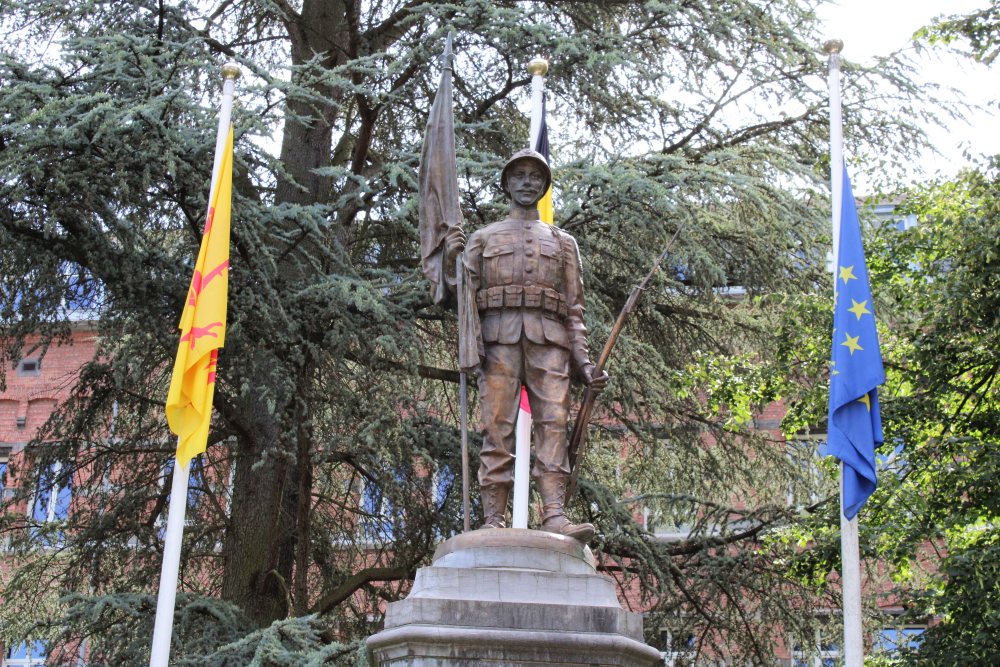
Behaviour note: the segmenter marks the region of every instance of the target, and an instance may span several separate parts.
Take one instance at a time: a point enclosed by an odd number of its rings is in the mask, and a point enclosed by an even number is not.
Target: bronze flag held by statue
[[[455,289],[455,276],[447,259],[446,238],[450,231],[462,228],[462,215],[459,201],[454,126],[452,83],[453,54],[452,49],[452,33],[448,34],[442,61],[442,71],[438,90],[431,108],[425,132],[419,170],[419,201],[418,208],[421,242],[422,269],[431,285],[431,294],[435,304],[447,301],[451,289]]]
[[[431,292],[434,303],[445,303],[453,289],[461,295],[461,272],[455,269],[464,236],[462,229],[462,215],[459,201],[452,87],[453,55],[452,51],[453,33],[449,33],[442,59],[442,71],[439,86],[428,118],[419,170],[419,201],[418,210],[421,245],[421,263],[423,271],[431,285]],[[465,348],[460,326],[459,348],[463,507],[464,531],[470,530],[467,404],[467,378],[465,370],[478,364],[478,352],[473,341],[471,351]],[[459,300],[459,316],[460,322],[467,311]]]

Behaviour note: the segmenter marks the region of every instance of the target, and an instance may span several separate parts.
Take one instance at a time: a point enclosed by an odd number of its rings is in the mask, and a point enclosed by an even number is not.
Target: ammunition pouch
[[[568,312],[564,296],[554,289],[535,285],[526,286],[512,285],[490,287],[479,290],[476,295],[477,307],[481,312],[491,310],[509,308],[522,308],[542,310],[545,314],[554,316],[560,319],[565,319]]]

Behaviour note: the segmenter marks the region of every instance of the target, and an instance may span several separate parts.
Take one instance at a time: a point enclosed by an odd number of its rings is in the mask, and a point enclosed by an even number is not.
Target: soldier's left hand
[[[599,375],[594,375],[595,366],[592,364],[586,364],[582,370],[586,386],[594,392],[599,393],[605,389],[609,381],[609,376],[607,372],[603,370]]]
[[[466,237],[463,230],[460,225],[452,225],[449,229],[445,236],[445,245],[448,256],[452,258],[463,252],[466,244]]]

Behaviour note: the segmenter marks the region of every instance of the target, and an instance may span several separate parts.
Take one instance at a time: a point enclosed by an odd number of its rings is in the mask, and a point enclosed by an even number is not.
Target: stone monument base
[[[491,529],[461,534],[438,545],[431,566],[419,569],[408,598],[388,605],[384,630],[367,639],[370,665],[382,667],[417,667],[500,666],[535,667],[559,665],[614,667],[643,667],[663,664],[660,652],[642,642],[642,615],[621,609],[613,581],[596,573],[594,557],[587,547],[574,539],[541,531],[518,529]]]

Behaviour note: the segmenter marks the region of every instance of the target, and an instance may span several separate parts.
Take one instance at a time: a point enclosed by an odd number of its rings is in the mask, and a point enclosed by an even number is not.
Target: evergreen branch
[[[349,598],[358,590],[367,584],[378,581],[387,581],[412,579],[415,575],[415,564],[402,566],[365,568],[346,578],[339,586],[325,593],[312,605],[311,613],[316,613],[321,615],[329,613],[342,602]]]

